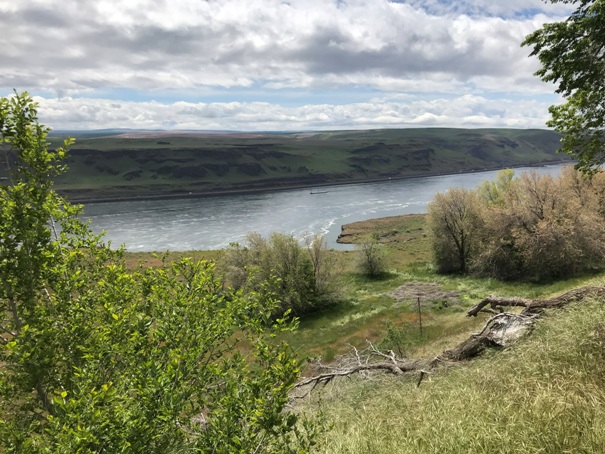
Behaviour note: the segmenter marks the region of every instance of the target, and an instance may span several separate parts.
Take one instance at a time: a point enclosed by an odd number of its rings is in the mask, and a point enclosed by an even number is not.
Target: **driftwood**
[[[307,396],[320,384],[326,384],[336,378],[379,371],[400,375],[418,372],[419,376],[417,387],[421,384],[423,378],[439,365],[471,359],[479,355],[487,348],[503,348],[509,346],[528,333],[545,308],[561,308],[568,304],[580,301],[588,297],[605,297],[605,287],[584,287],[567,292],[559,296],[543,300],[534,300],[515,297],[502,297],[488,296],[467,312],[467,316],[476,316],[481,312],[486,312],[494,315],[488,319],[482,329],[452,349],[445,350],[442,354],[432,359],[408,360],[397,357],[393,351],[382,352],[369,342],[367,349],[360,351],[353,347],[348,355],[342,356],[334,365],[325,365],[320,361],[316,361],[316,370],[322,373],[300,380],[293,389],[307,389],[303,395],[295,396],[301,398]],[[503,312],[503,307],[523,307],[520,313]]]

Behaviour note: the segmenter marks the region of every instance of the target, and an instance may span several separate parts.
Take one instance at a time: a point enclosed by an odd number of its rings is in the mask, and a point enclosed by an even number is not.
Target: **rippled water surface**
[[[411,179],[335,186],[320,188],[323,193],[312,194],[310,189],[303,189],[256,194],[217,196],[201,198],[100,203],[87,205],[85,209],[86,217],[91,219],[94,232],[107,231],[106,238],[116,245],[124,243],[127,249],[133,251],[197,250],[220,249],[232,242],[241,242],[248,232],[257,231],[264,235],[274,231],[292,234],[301,239],[308,233],[320,233],[325,235],[330,247],[340,247],[335,241],[343,224],[355,221],[388,216],[425,212],[428,203],[436,193],[455,187],[473,188],[483,180],[495,178],[497,171],[427,177]],[[534,169],[541,173],[558,173],[562,166],[556,165]],[[529,169],[516,169],[517,173]]]

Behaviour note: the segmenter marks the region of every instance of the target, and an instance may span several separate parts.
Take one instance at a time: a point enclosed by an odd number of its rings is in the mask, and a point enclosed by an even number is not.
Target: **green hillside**
[[[174,196],[232,191],[274,189],[459,172],[524,165],[536,165],[566,159],[564,155],[555,154],[559,144],[559,135],[551,131],[540,130],[488,129],[426,129],[415,129],[317,132],[313,133],[257,134],[243,133],[225,134],[151,132],[105,135],[76,133],[76,144],[72,147],[68,164],[71,170],[58,180],[58,188],[73,199]],[[61,137],[53,137],[52,144],[59,143]]]

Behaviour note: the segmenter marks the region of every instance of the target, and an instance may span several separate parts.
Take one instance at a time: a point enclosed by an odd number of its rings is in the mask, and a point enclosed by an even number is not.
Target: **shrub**
[[[307,240],[306,247],[301,246],[293,236],[273,232],[267,239],[256,233],[252,233],[247,236],[245,246],[234,242],[226,251],[222,263],[228,282],[236,288],[249,293],[274,294],[279,303],[273,314],[277,317],[289,310],[298,316],[336,303],[340,297],[337,288],[336,271],[324,240],[316,236]]]
[[[379,243],[377,235],[370,235],[361,239],[359,243],[356,245],[357,253],[357,268],[362,275],[372,278],[379,276],[386,271],[386,254],[382,245]]]
[[[569,277],[601,267],[605,258],[605,177],[597,174],[591,179],[568,167],[557,177],[529,172],[513,179],[510,171],[500,173],[495,183],[484,183],[476,191],[456,189],[437,195],[429,207],[429,220],[431,227],[431,238],[436,266],[439,272],[469,272],[504,279],[520,279],[545,280]]]

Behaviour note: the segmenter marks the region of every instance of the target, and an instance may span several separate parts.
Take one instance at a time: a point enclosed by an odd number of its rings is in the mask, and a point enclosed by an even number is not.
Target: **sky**
[[[537,59],[529,57],[531,49],[520,45],[526,35],[547,22],[561,20],[570,13],[569,5],[545,3],[540,0],[85,0],[0,0],[0,96],[10,96],[13,90],[29,92],[39,104],[39,121],[57,130],[80,130],[121,128],[140,129],[257,131],[290,131],[432,127],[488,127],[545,128],[549,105],[560,102],[553,86],[532,75],[540,67]]]

